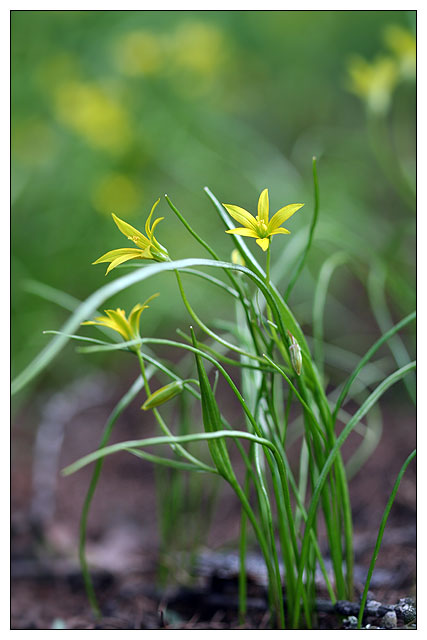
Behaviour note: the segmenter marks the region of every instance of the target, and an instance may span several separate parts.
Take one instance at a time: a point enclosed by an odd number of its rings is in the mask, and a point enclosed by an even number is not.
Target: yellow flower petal
[[[143,302],[143,306],[147,308],[148,308],[150,302],[156,298],[159,297],[160,293],[156,293],[152,295]]]
[[[128,253],[116,258],[116,259],[112,261],[107,269],[106,273],[105,275],[109,274],[108,273],[119,265],[129,260],[139,258],[144,258],[143,252],[142,250],[138,250],[138,254],[133,254]]]
[[[256,231],[257,222],[254,216],[244,209],[238,206],[234,205],[223,204],[223,205],[231,216],[238,222],[248,228],[252,229]]]
[[[111,262],[120,257],[124,255],[128,255],[134,258],[139,257],[142,253],[141,249],[125,248],[121,248],[123,249],[118,249],[110,251],[103,255],[91,264],[96,264],[106,262]]]
[[[261,247],[263,251],[266,251],[268,249],[270,241],[269,238],[260,238],[256,240],[256,243]]]
[[[83,325],[97,325],[109,328],[119,333],[126,342],[140,337],[139,330],[139,325],[141,312],[148,307],[148,302],[160,294],[155,294],[150,297],[142,304],[139,303],[134,306],[127,318],[124,310],[119,308],[104,310],[106,315],[97,317],[93,320],[80,323]],[[129,348],[137,353],[140,346],[136,345]]]
[[[123,336],[125,340],[131,340],[133,336],[132,337],[131,329],[129,323],[126,318],[124,312],[120,309],[115,310],[105,310],[105,312],[114,323],[115,327],[115,330]]]
[[[257,234],[254,230],[244,227],[239,227],[241,228],[237,228],[231,229],[226,231],[226,233],[235,234],[248,237],[258,238],[258,232]]]
[[[269,234],[276,229],[282,224],[305,204],[298,203],[296,204],[290,204],[280,209],[274,214],[269,223],[268,228],[268,232]]]
[[[264,222],[268,225],[269,209],[269,204],[268,189],[264,189],[260,195],[258,203],[258,216],[259,220]]]
[[[125,222],[119,218],[113,213],[112,216],[114,221],[119,229],[126,237],[134,242],[143,249],[149,245],[149,241],[142,233],[132,226]]]
[[[278,227],[280,228],[276,229],[275,230],[270,232],[270,236],[278,234],[290,234],[291,232],[285,228],[283,227]]]
[[[153,213],[155,209],[160,201],[159,197],[158,200],[154,203],[150,212],[150,214],[146,221],[145,226],[145,230],[148,237],[152,234],[154,226],[154,224],[152,229],[150,231],[150,224]]]
[[[115,331],[117,331],[116,325],[114,321],[109,318],[104,316],[96,317],[94,321],[87,321],[80,323],[83,325],[94,325],[106,327],[111,329]]]
[[[156,219],[147,234],[150,240],[152,240],[152,238],[154,231],[155,227],[157,226],[160,221],[164,220],[164,217],[160,217]]]
[[[151,296],[143,303],[139,303],[134,306],[129,315],[128,321],[131,328],[132,332],[135,337],[139,337],[139,330],[140,316],[143,310],[149,308],[149,302],[156,298],[161,294],[156,293]]]

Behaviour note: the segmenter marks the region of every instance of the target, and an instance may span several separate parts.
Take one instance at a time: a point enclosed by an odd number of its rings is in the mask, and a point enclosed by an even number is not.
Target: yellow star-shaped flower
[[[114,221],[119,229],[126,237],[137,245],[138,249],[130,248],[125,248],[113,250],[108,252],[96,260],[93,264],[108,262],[110,263],[105,275],[120,264],[132,259],[150,259],[161,262],[169,260],[169,256],[167,250],[154,238],[154,230],[159,222],[165,218],[157,218],[151,226],[151,220],[154,210],[161,199],[158,199],[154,204],[145,225],[146,236],[132,226],[120,219],[113,212],[112,216]]]
[[[140,325],[140,317],[143,310],[149,307],[148,303],[160,294],[157,293],[150,297],[142,304],[139,303],[134,306],[127,319],[124,309],[117,308],[116,310],[110,309],[105,311],[105,316],[96,317],[94,320],[82,322],[81,325],[95,325],[107,327],[117,332],[123,337],[125,341],[131,341],[141,338],[139,329]]]
[[[278,234],[289,234],[290,231],[282,227],[282,224],[304,205],[299,203],[286,205],[277,211],[269,221],[269,206],[268,189],[264,189],[259,197],[258,206],[258,215],[255,217],[244,209],[236,205],[224,204],[223,205],[231,216],[238,222],[245,226],[225,231],[226,233],[235,234],[243,236],[255,238],[258,245],[265,251],[268,249],[271,236]]]

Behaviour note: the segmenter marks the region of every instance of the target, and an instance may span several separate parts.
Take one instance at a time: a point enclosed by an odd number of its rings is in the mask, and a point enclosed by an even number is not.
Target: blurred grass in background
[[[391,312],[398,319],[413,310],[415,302],[415,218],[411,202],[393,178],[393,162],[398,164],[401,177],[413,190],[415,163],[414,11],[197,11],[12,11],[12,334],[13,374],[18,373],[48,341],[43,329],[59,329],[68,313],[29,291],[29,280],[44,282],[82,300],[105,282],[105,265],[91,266],[91,262],[110,249],[126,246],[111,218],[111,211],[140,229],[154,201],[166,192],[199,232],[229,261],[232,245],[202,189],[207,184],[221,201],[239,204],[254,212],[260,191],[268,186],[273,210],[292,201],[307,203],[289,227],[293,234],[282,243],[273,243],[273,265],[280,263],[281,286],[285,288],[290,271],[305,243],[312,213],[311,157],[318,156],[321,197],[320,217],[311,258],[290,300],[298,318],[307,326],[311,321],[314,284],[325,257],[342,248],[352,260],[334,276],[333,293],[336,299],[326,310],[327,337],[360,353],[378,336],[359,279],[367,277],[371,260],[378,259],[385,267]],[[110,304],[127,309],[157,291],[163,293],[143,319],[143,331],[173,337],[176,326],[188,326],[188,317],[175,289],[174,278],[167,274],[141,291],[135,289]],[[202,255],[162,199],[155,214],[166,216],[156,234],[173,259]],[[110,360],[77,355],[69,347],[65,366],[64,355],[44,373],[40,383],[55,386]],[[205,321],[231,314],[214,288],[206,300],[206,284],[192,279],[191,302]],[[391,148],[372,150],[372,135],[383,129],[393,137]]]

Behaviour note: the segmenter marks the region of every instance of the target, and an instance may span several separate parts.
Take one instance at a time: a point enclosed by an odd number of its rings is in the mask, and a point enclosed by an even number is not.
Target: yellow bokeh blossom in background
[[[114,51],[113,53],[116,66],[124,75],[133,76],[143,76],[157,73],[161,69],[165,62],[165,56],[166,52],[163,38],[150,31],[143,30],[129,32],[117,39],[114,45]]]
[[[56,114],[59,120],[81,135],[92,146],[115,154],[124,152],[130,145],[132,138],[129,117],[124,107],[103,88],[96,84],[77,81],[71,81],[59,85],[54,92],[54,99]]]
[[[122,173],[114,172],[106,175],[96,182],[91,195],[92,204],[97,211],[101,213],[109,213],[113,210],[117,210],[123,215],[131,215],[135,213],[141,202],[141,190],[137,183],[128,176]]]
[[[348,72],[349,78],[348,89],[364,101],[368,109],[374,113],[381,114],[386,113],[390,105],[392,93],[397,83],[398,77],[398,69],[396,63],[391,57],[381,56],[371,63],[359,56],[354,56],[350,61],[348,65]]]
[[[396,57],[401,75],[406,79],[414,79],[416,74],[416,40],[414,34],[409,30],[397,25],[388,25],[384,31],[384,40],[389,49],[393,52]]]

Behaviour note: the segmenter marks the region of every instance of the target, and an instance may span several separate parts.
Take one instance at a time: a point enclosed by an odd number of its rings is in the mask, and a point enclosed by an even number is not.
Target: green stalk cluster
[[[376,351],[415,318],[415,313],[388,328],[360,361],[334,397],[326,392],[324,363],[323,314],[328,286],[333,270],[346,259],[342,254],[331,257],[321,272],[314,304],[314,357],[310,353],[308,341],[287,302],[305,264],[313,239],[319,212],[319,193],[316,164],[313,158],[314,210],[306,246],[282,296],[271,278],[271,247],[268,243],[265,272],[240,235],[231,235],[241,259],[240,264],[221,261],[214,248],[201,238],[166,195],[169,206],[197,242],[210,254],[211,259],[167,260],[135,270],[102,287],[76,308],[72,316],[44,351],[18,378],[14,387],[17,391],[48,364],[70,338],[93,343],[79,350],[86,353],[122,349],[137,355],[141,375],[117,406],[107,424],[99,449],[64,469],[65,476],[95,461],[93,475],[83,508],[80,532],[80,559],[88,595],[95,614],[101,613],[91,581],[85,551],[87,517],[105,456],[123,451],[179,473],[210,474],[230,485],[241,504],[239,603],[241,621],[247,612],[246,559],[252,533],[263,556],[268,576],[268,602],[272,626],[279,628],[313,628],[316,568],[320,567],[331,601],[353,598],[353,529],[347,470],[341,454],[341,446],[385,391],[415,369],[415,363],[407,362],[400,351],[397,371],[383,375],[375,390],[367,392],[338,435],[337,425],[347,399],[359,400],[353,384]],[[124,341],[115,343],[74,335],[76,328],[112,295],[168,270],[175,274],[179,292],[193,324],[190,337],[181,331],[184,341],[142,337],[120,309],[115,316],[128,327]],[[184,287],[187,278],[194,276],[222,289],[234,305],[235,321],[228,326],[227,334],[215,332],[194,310]],[[108,445],[114,421],[143,388],[145,392],[143,409],[152,411],[162,435]],[[163,403],[179,400],[182,396],[199,406],[196,422],[204,427],[193,433],[185,419],[176,434],[163,414]],[[215,392],[219,376],[241,409],[241,423],[237,429],[226,420],[226,408]],[[170,365],[149,350],[157,344],[185,353],[180,365]],[[333,572],[332,581],[326,570],[318,533],[320,520],[324,522]],[[233,225],[225,208],[207,188],[206,192],[227,231]],[[293,432],[300,445],[299,466],[294,471],[287,457]],[[166,384],[153,393],[149,378],[155,373],[166,378]],[[227,283],[200,270],[200,266],[222,270],[228,279]],[[238,479],[233,461],[239,454],[245,470],[243,481]],[[184,505],[185,485],[176,483],[174,500]],[[170,455],[157,455],[145,449],[167,444]],[[170,519],[162,518],[165,540],[170,540]],[[265,302],[265,316],[258,306],[260,296]]]

